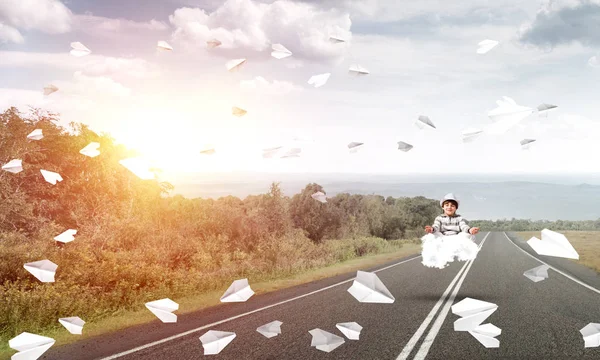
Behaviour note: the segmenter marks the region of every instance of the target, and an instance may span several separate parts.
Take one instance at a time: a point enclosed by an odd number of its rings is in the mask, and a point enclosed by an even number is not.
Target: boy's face
[[[445,215],[450,216],[454,215],[456,211],[456,207],[454,203],[450,201],[447,201],[443,203],[443,208]]]

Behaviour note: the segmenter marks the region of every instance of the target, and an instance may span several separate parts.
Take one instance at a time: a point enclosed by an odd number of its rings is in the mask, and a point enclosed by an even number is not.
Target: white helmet
[[[443,203],[448,200],[451,200],[456,202],[457,206],[457,209],[460,204],[460,202],[457,198],[453,193],[447,193],[440,202],[440,207],[441,205],[443,208]]]

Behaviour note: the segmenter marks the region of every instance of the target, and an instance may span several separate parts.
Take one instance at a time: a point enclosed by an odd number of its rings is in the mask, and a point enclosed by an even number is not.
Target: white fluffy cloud
[[[111,96],[125,97],[131,95],[131,89],[128,88],[108,77],[104,76],[90,76],[86,75],[80,71],[74,72],[74,81],[63,85],[63,87],[66,91],[77,94],[81,94],[89,96],[102,96],[106,95]]]
[[[174,39],[195,48],[206,46],[206,41],[217,37],[222,43],[221,47],[227,49],[237,48],[256,51],[268,51],[271,43],[281,43],[294,53],[294,57],[318,60],[337,58],[344,54],[347,44],[332,44],[329,40],[330,35],[339,35],[349,40],[351,23],[349,15],[334,9],[324,10],[309,4],[280,0],[267,4],[249,0],[228,0],[211,14],[199,8],[179,8],[168,18],[176,28],[173,34]]]
[[[19,43],[19,44],[24,42],[24,39],[20,32],[16,29],[10,26],[4,24],[0,22],[0,43],[6,42]]]
[[[89,34],[109,36],[117,34],[121,36],[129,34],[142,33],[148,31],[165,31],[169,29],[169,27],[166,23],[152,19],[152,20],[144,22],[139,22],[126,19],[111,18],[96,16],[90,13],[78,15],[74,16],[74,25],[77,29]]]
[[[0,3],[0,19],[18,29],[32,30],[38,30],[53,34],[69,32],[71,30],[72,18],[72,12],[63,4],[57,0],[2,0]]]

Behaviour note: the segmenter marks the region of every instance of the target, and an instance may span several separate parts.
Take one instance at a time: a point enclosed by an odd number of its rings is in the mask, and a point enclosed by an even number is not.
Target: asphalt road
[[[272,293],[251,297],[246,303],[228,303],[192,314],[180,315],[176,324],[164,324],[157,320],[150,324],[130,328],[111,335],[86,339],[70,345],[50,348],[40,359],[110,359],[131,360],[150,359],[183,360],[204,358],[200,336],[210,330],[235,332],[237,336],[220,354],[208,356],[220,359],[510,359],[600,359],[600,348],[584,348],[584,342],[579,330],[592,321],[600,324],[600,288],[597,274],[567,260],[552,262],[546,257],[538,257],[566,275],[550,269],[548,279],[535,283],[523,276],[523,272],[542,264],[515,244],[502,232],[478,234],[477,241],[483,247],[474,262],[455,262],[443,270],[426,268],[419,257],[412,257],[379,267],[377,274],[396,299],[393,304],[367,304],[359,302],[347,292],[356,273],[343,275]],[[499,348],[487,349],[468,333],[453,331],[453,322],[459,318],[450,311],[450,306],[468,297],[497,304],[499,308],[484,323],[491,323],[502,329]],[[344,337],[334,324],[357,321],[363,328],[358,341],[345,339],[346,343],[327,354],[310,346],[312,336],[307,331],[318,328]],[[269,340],[257,332],[255,328],[275,320],[282,321],[282,334]],[[575,281],[586,279],[587,287]]]

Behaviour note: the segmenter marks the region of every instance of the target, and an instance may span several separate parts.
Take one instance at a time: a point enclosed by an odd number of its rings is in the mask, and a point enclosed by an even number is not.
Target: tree
[[[330,203],[322,203],[312,198],[312,195],[319,191],[326,193],[321,186],[315,183],[311,183],[304,188],[301,193],[293,196],[290,205],[290,213],[294,226],[303,229],[309,238],[315,242],[320,243],[328,231],[333,232],[340,224],[340,220],[332,209]]]

